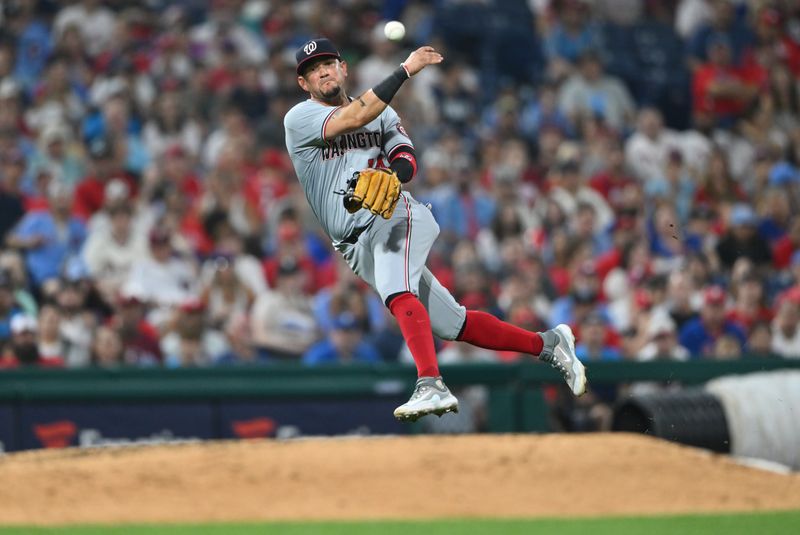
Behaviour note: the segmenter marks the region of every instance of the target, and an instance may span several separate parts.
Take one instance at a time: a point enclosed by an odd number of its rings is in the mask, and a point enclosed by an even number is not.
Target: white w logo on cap
[[[318,44],[314,41],[312,41],[305,45],[303,49],[307,56],[308,55],[309,55],[316,50]]]

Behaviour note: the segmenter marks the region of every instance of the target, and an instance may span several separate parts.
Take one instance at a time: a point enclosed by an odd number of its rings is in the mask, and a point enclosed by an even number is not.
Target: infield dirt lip
[[[742,466],[725,457],[643,436],[620,434],[435,436],[236,441],[82,450],[74,449],[27,452],[0,457],[0,524],[36,525],[283,520],[350,520],[460,518],[613,516],[800,509],[800,474],[783,475]],[[437,500],[419,490],[437,488]]]

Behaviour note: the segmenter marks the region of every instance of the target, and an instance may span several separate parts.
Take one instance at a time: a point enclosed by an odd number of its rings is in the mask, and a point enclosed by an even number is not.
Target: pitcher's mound
[[[502,435],[323,439],[291,441],[227,442],[111,449],[28,452],[0,457],[0,524],[15,523],[34,524],[301,519],[406,519],[444,517],[520,517],[739,511],[800,508],[800,474],[781,475],[740,466],[726,458],[638,435],[620,434],[584,435]]]

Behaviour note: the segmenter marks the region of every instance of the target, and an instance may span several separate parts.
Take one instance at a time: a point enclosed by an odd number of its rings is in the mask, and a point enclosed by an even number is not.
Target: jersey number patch
[[[367,166],[368,168],[377,169],[383,169],[387,168],[381,156],[376,159],[372,158],[371,157],[368,161],[368,165]]]

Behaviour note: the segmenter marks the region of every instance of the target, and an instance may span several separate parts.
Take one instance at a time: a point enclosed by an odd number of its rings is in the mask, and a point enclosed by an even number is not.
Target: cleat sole
[[[430,414],[434,414],[440,417],[449,412],[458,413],[458,404],[448,406],[429,410],[424,410],[406,413],[404,414],[395,414],[395,418],[399,421],[404,422],[414,422],[422,417]]]

